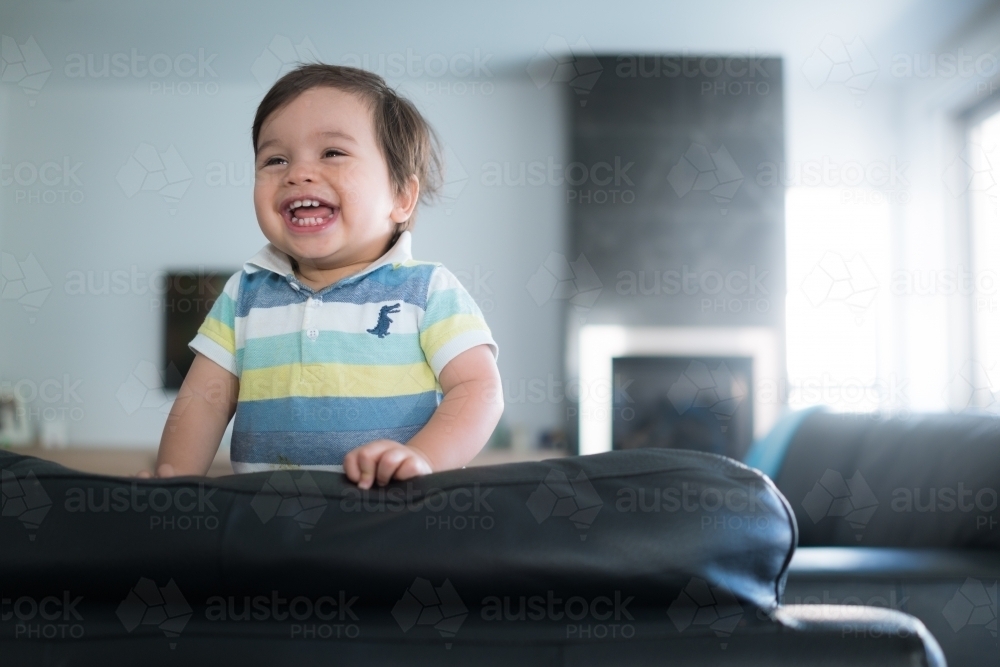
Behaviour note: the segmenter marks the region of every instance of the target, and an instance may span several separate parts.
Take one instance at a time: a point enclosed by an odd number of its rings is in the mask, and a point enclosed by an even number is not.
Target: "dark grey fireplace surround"
[[[597,297],[568,302],[566,339],[571,351],[576,349],[581,326],[595,324],[686,327],[767,327],[774,330],[783,349],[785,276],[784,187],[778,176],[784,159],[782,61],[778,58],[744,54],[715,56],[626,55],[598,56],[587,70],[600,72],[590,89],[569,94],[572,160],[585,166],[590,176],[580,185],[567,184],[570,219],[570,261],[591,268],[601,288]],[[684,446],[681,432],[662,437],[660,446]],[[569,406],[566,428],[578,441],[574,407]],[[688,446],[701,449],[709,439],[694,439]],[[575,362],[569,362],[568,376],[576,377]]]

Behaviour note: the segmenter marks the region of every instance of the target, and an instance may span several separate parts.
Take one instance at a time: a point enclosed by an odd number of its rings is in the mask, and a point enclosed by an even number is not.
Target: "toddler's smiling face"
[[[269,116],[263,123],[258,141],[254,202],[260,228],[269,241],[297,261],[301,267],[347,275],[380,257],[385,251],[397,223],[407,220],[416,201],[416,193],[396,195],[391,184],[388,167],[376,139],[371,111],[359,96],[335,88],[323,86],[309,89]]]

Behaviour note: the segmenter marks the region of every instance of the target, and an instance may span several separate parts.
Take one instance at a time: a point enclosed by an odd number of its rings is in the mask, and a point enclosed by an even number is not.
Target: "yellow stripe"
[[[433,359],[438,350],[451,339],[458,335],[469,331],[478,330],[489,331],[484,320],[480,316],[472,314],[455,314],[430,326],[420,334],[420,343],[427,359]]]
[[[294,396],[309,397],[387,397],[412,394],[440,389],[432,370],[426,363],[408,364],[392,366],[374,365],[357,365],[334,363],[308,364],[295,363],[262,369],[244,370],[240,380],[240,400],[262,400]]]
[[[233,329],[220,321],[207,316],[198,332],[203,334],[221,346],[231,354],[235,354],[236,350],[235,345],[235,334]]]

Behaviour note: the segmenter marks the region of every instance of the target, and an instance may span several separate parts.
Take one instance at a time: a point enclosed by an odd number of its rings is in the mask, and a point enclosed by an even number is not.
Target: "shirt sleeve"
[[[233,374],[239,377],[236,354],[236,306],[242,271],[232,275],[228,280],[222,292],[216,300],[194,339],[188,345],[192,351],[202,354]]]
[[[439,376],[446,364],[463,352],[481,344],[488,345],[495,359],[498,357],[498,347],[478,305],[457,278],[443,266],[437,266],[431,275],[424,313],[419,326],[419,340],[425,356],[435,375]]]

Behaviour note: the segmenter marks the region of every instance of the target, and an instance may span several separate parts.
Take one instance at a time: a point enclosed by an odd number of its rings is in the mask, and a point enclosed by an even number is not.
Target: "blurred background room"
[[[373,69],[415,102],[440,134],[448,169],[443,197],[421,211],[413,238],[416,258],[444,262],[462,281],[482,309],[499,344],[506,411],[480,463],[648,446],[687,447],[740,457],[788,411],[817,405],[880,419],[922,412],[997,411],[1000,388],[1000,233],[998,228],[1000,4],[983,0],[553,3],[127,2],[112,0],[38,0],[0,5],[0,441],[91,470],[126,473],[149,465],[190,356],[186,346],[224,281],[266,243],[254,220],[250,124],[267,87],[297,62],[319,61]],[[227,473],[228,433],[213,473]]]

